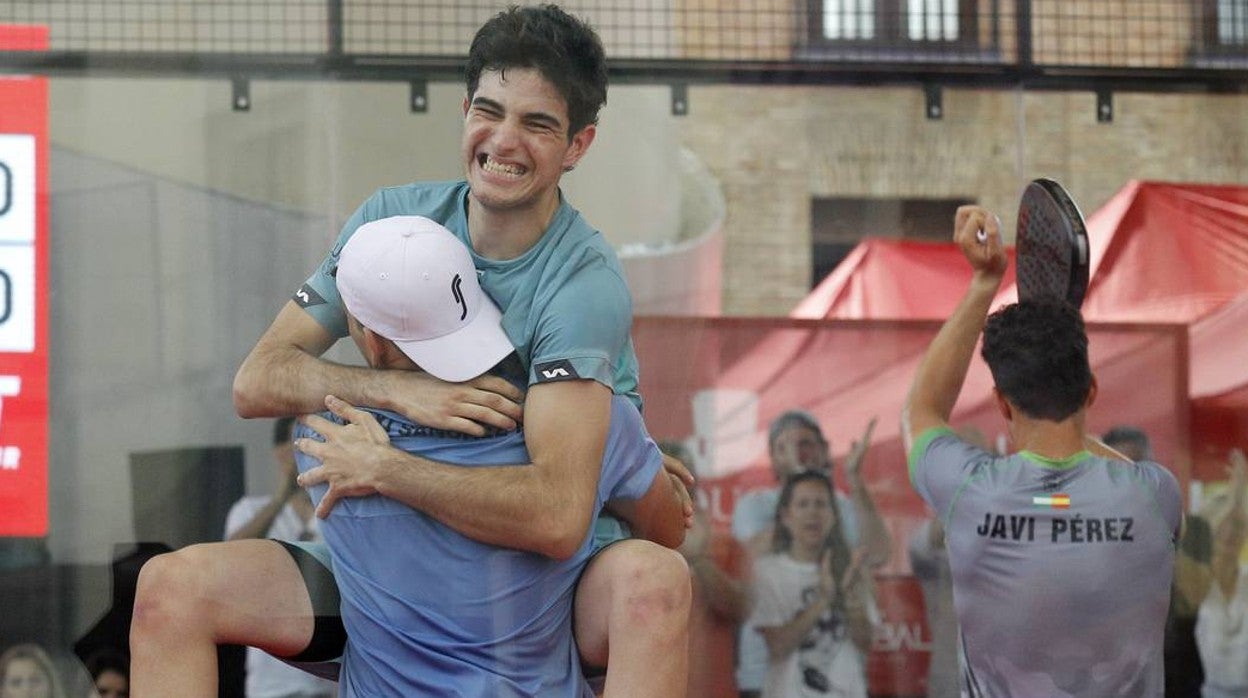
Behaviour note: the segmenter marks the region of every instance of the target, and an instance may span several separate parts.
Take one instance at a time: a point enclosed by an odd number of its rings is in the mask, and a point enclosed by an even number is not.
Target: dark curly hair
[[[608,82],[605,52],[598,36],[588,24],[553,5],[522,7],[514,6],[492,18],[479,29],[471,44],[466,69],[467,92],[470,100],[476,92],[481,74],[486,71],[513,68],[534,68],[555,87],[567,103],[569,123],[569,139],[585,127],[596,122],[599,109],[605,104]]]
[[[1092,375],[1088,359],[1088,342],[1083,321],[1077,309],[1065,302],[1025,301],[999,309],[988,317],[983,334],[982,356],[988,365],[997,387],[1004,396],[1028,417],[1060,422],[1078,411],[1085,402],[1092,383]]]

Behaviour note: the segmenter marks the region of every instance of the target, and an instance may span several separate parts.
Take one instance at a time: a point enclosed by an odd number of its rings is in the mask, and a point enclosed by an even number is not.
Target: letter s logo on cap
[[[456,274],[452,281],[451,288],[453,297],[456,303],[462,307],[460,322],[466,318],[468,311],[467,305],[461,288],[462,280],[459,274]]]

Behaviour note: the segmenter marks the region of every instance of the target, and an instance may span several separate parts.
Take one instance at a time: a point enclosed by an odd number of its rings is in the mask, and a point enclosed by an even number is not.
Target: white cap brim
[[[410,358],[426,372],[444,381],[453,382],[468,381],[485,373],[515,350],[501,326],[501,313],[495,305],[488,301],[482,303],[472,320],[466,325],[447,335],[425,340],[392,341]]]

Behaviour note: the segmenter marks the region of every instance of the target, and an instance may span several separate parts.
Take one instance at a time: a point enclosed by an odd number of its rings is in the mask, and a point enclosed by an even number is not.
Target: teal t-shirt
[[[563,199],[545,233],[532,248],[518,258],[500,261],[472,254],[481,285],[503,312],[503,327],[527,371],[529,384],[572,379],[594,379],[641,406],[638,391],[638,366],[630,335],[632,316],[631,296],[619,261],[606,239]],[[471,248],[466,211],[469,188],[465,181],[411,184],[381,189],[364,202],[345,223],[332,250],[296,296],[296,301],[337,338],[347,336],[345,312],[333,278],[341,249],[361,224],[397,215],[419,215],[441,223]]]

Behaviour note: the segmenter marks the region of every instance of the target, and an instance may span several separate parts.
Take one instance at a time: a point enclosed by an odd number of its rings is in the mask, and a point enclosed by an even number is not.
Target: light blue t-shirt
[[[1182,510],[1181,492],[1173,475],[1156,463],[1109,460],[1085,451],[1058,462],[1025,452],[998,457],[960,439],[948,429],[931,429],[918,437],[909,456],[911,479],[917,491],[943,520],[963,651],[963,691],[967,696],[1076,698],[1157,697],[1163,696],[1163,637]]]
[[[584,679],[572,635],[573,590],[583,568],[596,549],[590,534],[571,558],[559,561],[537,554],[482,544],[393,499],[373,496],[341,499],[320,527],[331,552],[341,599],[342,619],[349,638],[342,662],[340,696],[403,696],[407,698],[592,698],[593,693]],[[596,514],[609,499],[637,499],[647,491],[662,467],[659,449],[647,435],[637,408],[626,398],[615,395],[594,508]],[[470,467],[527,463],[529,459],[521,431],[479,439],[420,427],[390,412],[374,412],[397,448],[431,459]],[[300,473],[319,464],[316,459],[297,452]],[[319,503],[327,489],[323,485],[310,489],[313,500]],[[296,438],[313,434],[300,425]]]
[[[630,335],[632,316],[631,296],[615,251],[563,198],[548,228],[533,247],[515,259],[498,261],[472,254],[481,285],[503,312],[502,324],[528,374],[528,384],[581,378],[597,380],[640,405],[637,362]],[[361,224],[397,215],[420,215],[446,226],[471,250],[466,212],[469,188],[465,181],[409,184],[378,190],[346,221],[331,252],[296,296],[296,301],[337,338],[347,335],[344,309],[333,278],[340,250]]]

